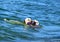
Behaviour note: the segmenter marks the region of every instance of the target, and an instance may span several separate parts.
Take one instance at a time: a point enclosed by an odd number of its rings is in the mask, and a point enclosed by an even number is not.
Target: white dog
[[[35,25],[33,26],[39,25],[39,22],[37,20],[33,20],[30,18],[26,18],[24,22],[26,23],[24,24],[31,25]]]

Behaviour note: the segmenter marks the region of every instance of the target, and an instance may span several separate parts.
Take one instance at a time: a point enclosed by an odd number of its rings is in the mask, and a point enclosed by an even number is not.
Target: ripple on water
[[[25,42],[31,42],[29,41],[34,42],[41,42],[39,41],[44,42],[58,42],[56,41],[60,42],[60,32],[59,34],[60,30],[60,15],[59,17],[60,13],[60,12],[58,0],[57,1],[55,0],[56,1],[50,0],[49,1],[47,0],[42,1],[44,0],[32,0],[34,1],[30,0],[11,0],[7,1],[9,0],[6,1],[0,0],[0,41],[3,42],[19,42],[19,41],[23,42],[27,41]],[[13,20],[22,21],[27,17],[31,17],[33,20],[36,19],[39,21],[42,26],[42,28],[37,29],[39,28],[35,29],[29,28],[25,28],[25,27],[21,25],[11,24],[3,20],[5,18],[9,19],[7,20]]]

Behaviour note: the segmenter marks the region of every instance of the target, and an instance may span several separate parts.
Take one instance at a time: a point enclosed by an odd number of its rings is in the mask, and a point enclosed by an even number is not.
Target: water
[[[0,0],[0,42],[60,42],[60,0]],[[38,20],[43,27],[40,28],[35,30],[36,29],[32,29],[30,28],[26,29],[24,26],[20,25],[12,24],[8,23],[2,19],[6,19],[5,18],[12,20],[11,19],[13,20],[22,21],[26,18],[29,17],[30,17],[30,18]]]

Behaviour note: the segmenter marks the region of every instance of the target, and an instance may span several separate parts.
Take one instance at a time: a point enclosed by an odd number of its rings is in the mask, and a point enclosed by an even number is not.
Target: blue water
[[[0,0],[0,42],[60,42],[60,0]],[[38,20],[42,26],[41,28],[35,29],[30,28],[26,29],[24,26],[20,25],[12,24],[8,23],[2,19],[8,18],[7,19],[20,21],[24,21],[25,17],[26,19],[27,17],[31,17],[30,18]]]

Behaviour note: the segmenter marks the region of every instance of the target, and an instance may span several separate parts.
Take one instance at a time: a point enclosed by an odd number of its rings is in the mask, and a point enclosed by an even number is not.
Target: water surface
[[[60,42],[60,0],[0,0],[0,42]],[[42,27],[38,29],[32,29],[30,28],[26,29],[23,25],[19,25],[7,23],[7,22],[2,19],[5,19],[6,18],[11,20],[24,21],[25,17],[26,18],[29,17],[33,19],[34,21],[34,19],[38,20],[43,27]]]

